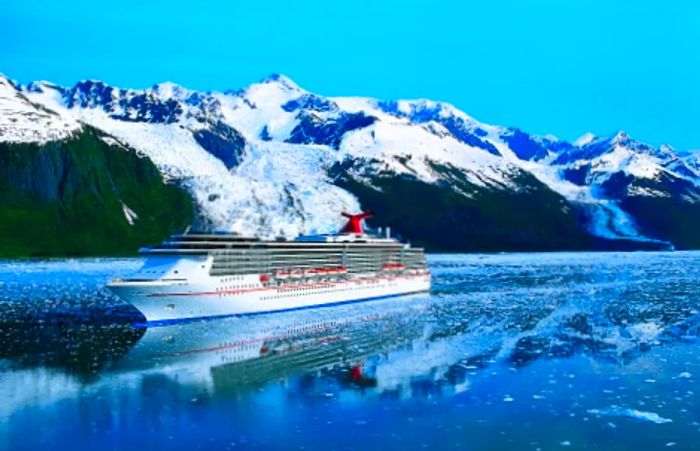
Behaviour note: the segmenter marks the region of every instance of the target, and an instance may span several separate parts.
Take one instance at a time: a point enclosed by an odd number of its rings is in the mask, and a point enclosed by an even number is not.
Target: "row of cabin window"
[[[234,290],[259,287],[258,286],[260,285],[254,284],[242,284],[244,285],[239,285],[223,287],[217,287],[216,291],[223,291]]]
[[[307,260],[303,262],[291,262],[285,261],[271,262],[263,264],[259,263],[253,264],[243,264],[233,261],[229,262],[225,261],[214,262],[212,266],[212,270],[232,268],[239,269],[248,269],[254,272],[261,269],[287,269],[291,267],[300,268],[313,268],[317,266],[332,266],[343,265],[351,267],[356,266],[373,266],[390,263],[396,263],[425,265],[425,261],[418,259],[405,259],[401,261],[378,259],[353,259],[347,262],[333,261],[319,261]]]
[[[246,285],[241,285],[225,287],[219,287],[215,290],[220,291],[227,291],[248,288],[253,288],[259,286],[256,284],[244,284]],[[305,288],[292,288],[284,289],[284,292],[290,292],[307,291],[317,289],[329,289],[327,288],[303,287]],[[338,289],[337,291],[343,291],[347,289]],[[349,289],[354,289],[353,287]]]
[[[295,293],[290,295],[283,295],[267,296],[261,297],[261,300],[266,300],[282,298],[287,297],[295,297],[303,295],[303,293]],[[335,289],[330,289],[326,288],[326,290],[333,292],[354,291],[358,287],[349,287],[345,288]],[[392,286],[397,286],[396,282],[391,283],[383,285],[383,287]],[[301,291],[307,290],[309,289],[298,289]],[[318,290],[322,290],[325,288],[321,288]],[[294,291],[293,289],[288,291]],[[363,288],[368,288],[366,287],[360,287]]]

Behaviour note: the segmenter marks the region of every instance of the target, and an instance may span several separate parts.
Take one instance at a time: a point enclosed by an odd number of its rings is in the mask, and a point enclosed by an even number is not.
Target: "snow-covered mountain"
[[[641,247],[700,245],[687,228],[700,222],[700,163],[695,153],[680,153],[668,146],[655,148],[634,140],[622,132],[608,138],[587,134],[572,144],[550,136],[534,136],[518,129],[485,124],[446,103],[427,100],[389,101],[355,97],[324,97],[302,89],[285,76],[274,75],[239,91],[197,92],[167,82],[142,90],[116,88],[99,81],[80,81],[72,89],[40,81],[22,87],[0,77],[0,142],[63,140],[84,125],[104,132],[103,140],[113,140],[151,159],[166,179],[185,188],[192,196],[198,213],[197,227],[268,236],[331,231],[339,226],[339,210],[379,209],[379,220],[412,239],[439,249],[507,249],[553,249],[607,247],[611,242],[636,243]],[[676,219],[661,222],[667,213]],[[38,112],[28,115],[26,104]]]
[[[174,229],[184,227],[192,220],[192,204],[189,195],[177,186],[165,183],[161,173],[149,159],[139,155],[134,149],[97,129],[74,119],[68,115],[56,113],[29,99],[10,81],[0,77],[0,256],[44,256],[57,255],[120,254],[132,252],[145,243],[156,243]]]
[[[36,142],[40,143],[65,139],[80,129],[80,124],[66,115],[60,115],[37,104],[33,104],[27,97],[20,92],[20,87],[0,74],[0,141],[9,142]]]

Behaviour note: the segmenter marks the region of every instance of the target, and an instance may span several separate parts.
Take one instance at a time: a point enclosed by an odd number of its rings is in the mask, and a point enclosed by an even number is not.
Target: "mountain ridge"
[[[165,180],[183,187],[194,200],[197,227],[270,237],[332,231],[341,223],[336,213],[378,203],[367,193],[385,191],[390,196],[418,189],[427,196],[450,196],[449,205],[469,203],[469,218],[491,218],[477,227],[504,227],[501,237],[481,243],[435,247],[436,232],[421,234],[425,224],[405,228],[403,220],[390,225],[405,236],[440,250],[517,250],[552,249],[545,234],[534,233],[539,224],[523,212],[508,219],[488,212],[514,208],[514,199],[540,213],[539,226],[548,232],[555,249],[651,247],[667,248],[700,246],[691,232],[657,224],[639,210],[649,197],[657,212],[672,211],[690,224],[700,223],[695,207],[700,198],[700,164],[695,153],[680,152],[667,145],[655,148],[619,132],[607,138],[588,134],[571,144],[550,135],[535,136],[517,128],[484,124],[448,103],[428,100],[382,100],[359,97],[326,97],[304,90],[286,76],[275,74],[243,89],[201,93],[166,81],[142,90],[115,88],[99,81],[80,81],[70,89],[42,81],[15,87],[16,92],[70,123],[87,124],[124,143],[154,162]],[[410,207],[395,201],[386,217],[405,217]],[[454,233],[472,236],[468,223],[456,228]],[[518,224],[531,224],[529,235],[518,229]],[[0,134],[0,142],[12,136]],[[409,189],[407,179],[416,182]],[[11,116],[5,108],[0,115]],[[688,217],[678,212],[687,209]]]

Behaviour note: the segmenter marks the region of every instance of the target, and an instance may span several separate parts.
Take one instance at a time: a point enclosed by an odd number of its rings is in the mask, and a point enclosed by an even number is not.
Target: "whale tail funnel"
[[[346,212],[341,213],[342,216],[348,218],[348,221],[340,231],[340,233],[355,234],[364,234],[362,222],[365,219],[374,216],[374,212],[369,211],[358,214],[350,214]]]

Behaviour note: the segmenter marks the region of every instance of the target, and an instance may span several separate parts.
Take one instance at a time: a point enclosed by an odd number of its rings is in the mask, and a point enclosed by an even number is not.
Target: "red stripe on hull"
[[[318,282],[310,284],[304,284],[281,287],[264,287],[239,290],[228,290],[201,292],[173,293],[153,293],[146,296],[149,297],[159,297],[182,296],[206,296],[228,294],[243,294],[255,292],[278,290],[281,294],[287,291],[291,291],[298,288],[330,287],[340,285],[361,284],[364,282],[375,282],[383,280],[388,281],[406,279],[413,279],[421,277],[426,277],[426,275],[414,275],[412,276],[386,277],[378,277],[367,279],[356,279],[351,281],[341,282]]]

